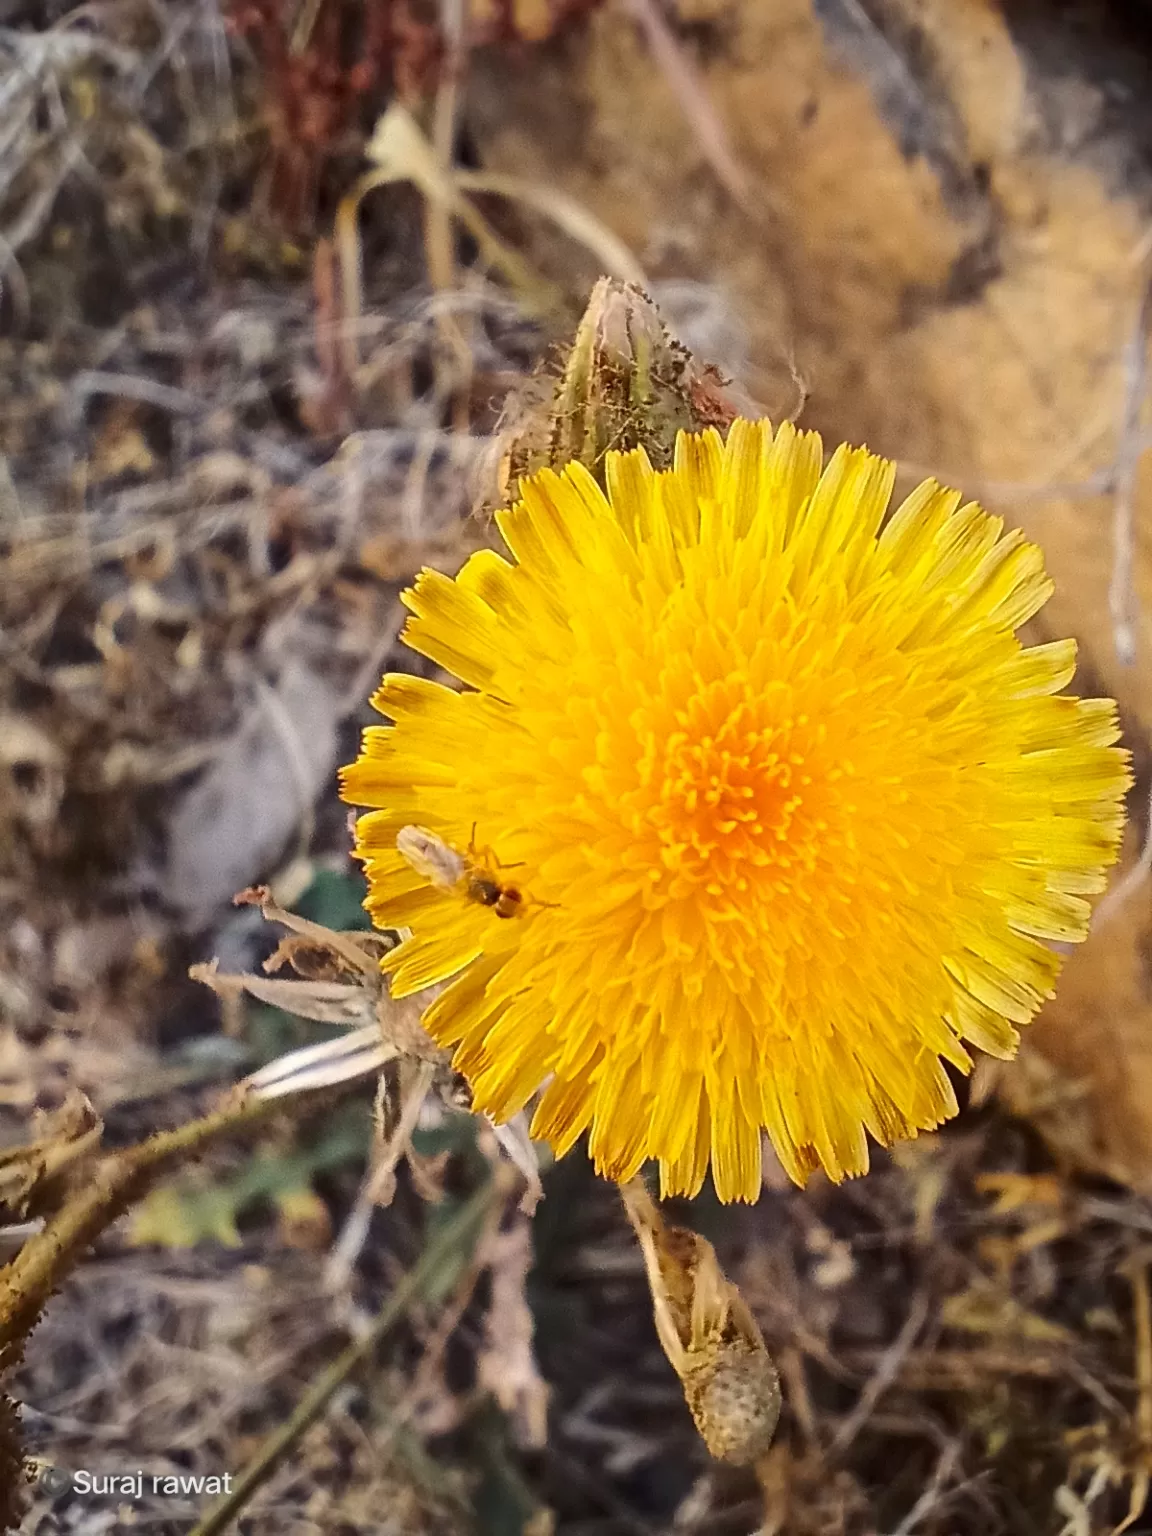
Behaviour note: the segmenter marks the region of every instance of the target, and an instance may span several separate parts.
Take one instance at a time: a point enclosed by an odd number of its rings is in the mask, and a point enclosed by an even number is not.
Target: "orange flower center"
[[[753,701],[744,677],[732,677],[705,685],[682,704],[670,707],[668,700],[642,736],[639,788],[633,812],[633,830],[650,848],[652,897],[676,900],[693,895],[714,912],[742,901],[754,881],[764,894],[781,887],[798,864],[810,869],[814,860],[810,721],[791,710],[790,690],[778,684]]]

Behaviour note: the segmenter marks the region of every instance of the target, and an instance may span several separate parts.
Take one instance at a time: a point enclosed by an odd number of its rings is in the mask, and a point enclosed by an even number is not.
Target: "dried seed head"
[[[781,1410],[781,1395],[778,1372],[765,1348],[749,1348],[739,1341],[728,1344],[718,1343],[687,1361],[681,1378],[688,1407],[710,1454],[718,1460],[741,1466],[754,1465],[770,1449]]]

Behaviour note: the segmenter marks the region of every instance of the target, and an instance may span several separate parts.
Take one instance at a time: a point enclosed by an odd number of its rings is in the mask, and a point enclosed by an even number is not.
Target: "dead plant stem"
[[[0,1272],[0,1363],[9,1363],[18,1353],[47,1301],[68,1270],[105,1229],[143,1195],[173,1166],[221,1135],[254,1128],[284,1112],[286,1105],[282,1100],[259,1101],[231,1105],[175,1130],[159,1133],[138,1146],[105,1157],[95,1167],[89,1179]]]

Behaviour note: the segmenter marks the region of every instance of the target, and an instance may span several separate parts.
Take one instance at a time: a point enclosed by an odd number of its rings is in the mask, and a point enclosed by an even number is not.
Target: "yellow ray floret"
[[[754,1199],[760,1186],[762,1130],[796,1181],[820,1165],[835,1179],[867,1169],[867,1135],[883,1143],[938,1125],[957,1107],[945,1064],[967,1071],[966,1042],[1002,1057],[1053,988],[1060,962],[1049,941],[1078,942],[1119,845],[1129,772],[1112,703],[1063,695],[1076,666],[1073,641],[1024,648],[1015,633],[1052,591],[1038,549],[956,493],[928,481],[888,516],[894,467],[862,449],[838,448],[825,469],[817,435],[738,420],[727,435],[681,436],[672,470],[656,474],[642,451],[607,459],[607,496],[578,462],[521,483],[522,500],[497,519],[512,559],[481,551],[452,579],[425,571],[408,594],[407,643],[460,678],[462,691],[404,674],[385,677],[373,703],[393,724],[367,730],[360,758],[343,773],[344,798],[369,810],[356,827],[375,923],[411,931],[386,961],[397,996],[445,983],[424,1021],[470,1081],[476,1106],[502,1120],[542,1089],[532,1130],[562,1154],[586,1131],[597,1168],[620,1181],[657,1158],[665,1194],[695,1193],[710,1167],[721,1199]],[[438,846],[459,880],[432,879],[405,852]]]

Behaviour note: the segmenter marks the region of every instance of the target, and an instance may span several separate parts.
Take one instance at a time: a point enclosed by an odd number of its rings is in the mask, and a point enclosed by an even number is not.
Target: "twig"
[[[456,130],[461,82],[467,60],[464,36],[465,14],[464,0],[440,0],[440,22],[445,51],[434,107],[431,143],[443,176],[450,182],[454,171]],[[424,204],[424,225],[427,265],[430,284],[435,291],[451,292],[456,286],[452,216],[448,203],[440,199],[426,198]],[[458,431],[467,431],[467,381],[473,366],[473,350],[466,330],[467,320],[448,310],[437,311],[434,320],[441,339],[462,368],[460,387],[453,387],[454,420]]]
[[[29,197],[19,217],[5,229],[0,237],[13,257],[17,255],[21,249],[38,235],[49,217],[58,194],[65,183],[83,159],[83,152],[76,140],[71,140],[64,149],[59,163],[53,175],[35,195]]]
[[[196,396],[185,390],[163,384],[153,379],[111,371],[94,369],[84,371],[77,375],[72,384],[73,395],[83,400],[98,394],[133,400],[150,405],[177,415],[196,415],[204,410],[203,404]]]
[[[525,1180],[525,1188],[520,1204],[520,1211],[530,1217],[543,1195],[538,1156],[529,1135],[529,1120],[524,1111],[520,1111],[504,1124],[489,1121],[490,1129],[499,1148]]]
[[[644,273],[628,248],[592,213],[557,188],[498,173],[454,169],[448,174],[412,114],[395,101],[380,119],[365,152],[376,168],[360,177],[337,207],[334,232],[340,262],[348,371],[352,375],[360,364],[355,329],[363,317],[362,255],[358,227],[359,209],[368,192],[400,182],[411,182],[427,200],[440,201],[476,241],[481,262],[500,273],[519,294],[522,309],[546,313],[563,309],[563,294],[558,287],[538,274],[529,262],[498,236],[468,194],[491,194],[531,206],[595,256],[602,268],[625,282],[646,285]]]
[[[1111,1472],[1110,1466],[1103,1462],[1093,1472],[1082,1498],[1066,1483],[1056,1490],[1053,1500],[1056,1510],[1067,1517],[1057,1536],[1092,1536],[1091,1511],[1092,1506],[1108,1488]]]
[[[624,7],[643,32],[652,56],[663,73],[697,138],[700,149],[725,189],[742,209],[750,211],[752,204],[749,175],[733,154],[725,126],[696,71],[675,36],[657,0],[624,0]]]
[[[391,1421],[374,1440],[375,1453],[382,1458],[411,1415],[411,1405],[430,1395],[440,1362],[475,1292],[480,1278],[491,1266],[489,1251],[493,1231],[500,1225],[500,1211],[490,1205],[465,1264],[461,1264],[461,1273],[454,1290],[430,1331],[419,1330],[420,1357]]]
[[[217,0],[201,0],[199,30],[206,40],[213,90],[207,118],[212,130],[206,136],[207,173],[202,182],[195,217],[194,246],[206,263],[218,212],[224,176],[219,146],[233,144],[239,135],[226,23]]]
[[[326,1259],[322,1282],[325,1290],[338,1293],[348,1290],[356,1263],[368,1238],[373,1215],[377,1207],[371,1195],[372,1168],[367,1168],[352,1208]]]
[[[842,1454],[851,1444],[867,1422],[876,1403],[897,1376],[906,1357],[914,1345],[928,1315],[928,1296],[922,1290],[914,1300],[908,1315],[896,1338],[882,1356],[875,1371],[865,1386],[852,1412],[841,1422],[829,1446],[829,1454]]]
[[[419,434],[400,500],[400,522],[406,537],[414,542],[422,536],[423,510],[429,472],[438,444],[438,434],[434,428]],[[441,335],[454,346],[466,344],[454,316],[445,310],[437,318],[444,323]]]
[[[349,934],[335,932],[295,913],[286,911],[273,900],[267,886],[253,886],[233,897],[234,906],[257,905],[266,920],[280,924],[294,934],[331,951],[344,961],[351,974],[375,979],[379,973],[378,961]]]
[[[532,208],[544,215],[564,233],[591,253],[605,271],[624,282],[647,288],[648,280],[642,267],[625,243],[584,206],[553,185],[543,184],[500,172],[458,170],[453,177],[455,186],[463,191],[496,195]]]
[[[324,0],[306,0],[294,24],[289,43],[290,53],[294,56],[299,56],[304,53],[308,46],[322,5]]]
[[[1146,1255],[1132,1260],[1128,1276],[1133,1294],[1137,1396],[1135,1423],[1139,1460],[1133,1472],[1128,1515],[1111,1531],[1111,1536],[1120,1536],[1132,1526],[1144,1510],[1152,1480],[1152,1301],[1149,1290],[1149,1263]]]
[[[386,621],[379,626],[356,673],[341,697],[338,714],[341,719],[352,714],[361,707],[365,698],[378,681],[388,654],[398,635],[406,617],[406,611],[399,602],[395,602]]]
[[[317,1377],[285,1424],[269,1436],[237,1477],[232,1492],[219,1502],[188,1536],[220,1536],[321,1414],[342,1384],[372,1352],[446,1263],[455,1258],[467,1259],[474,1249],[484,1219],[496,1199],[504,1194],[503,1181],[494,1177],[474,1193],[454,1218],[431,1239],[416,1264],[399,1283],[364,1336],[352,1343]]]
[[[942,1451],[929,1483],[902,1521],[892,1532],[892,1536],[910,1536],[923,1517],[931,1511],[938,1501],[941,1491],[953,1473],[959,1458],[959,1445],[953,1441]]]
[[[30,289],[24,271],[15,254],[0,235],[0,282],[6,281],[11,300],[13,317],[12,324],[16,334],[21,336],[30,321],[32,309]]]
[[[525,307],[547,313],[562,306],[560,291],[535,273],[531,265],[496,234],[479,210],[460,191],[465,182],[465,172],[447,173],[413,115],[395,101],[380,119],[365,152],[376,168],[359,178],[337,207],[334,236],[341,267],[341,289],[346,326],[345,365],[350,377],[354,377],[361,361],[355,328],[363,313],[362,253],[358,227],[360,205],[370,191],[400,182],[412,183],[426,200],[441,202],[475,239],[483,263],[503,274]]]

